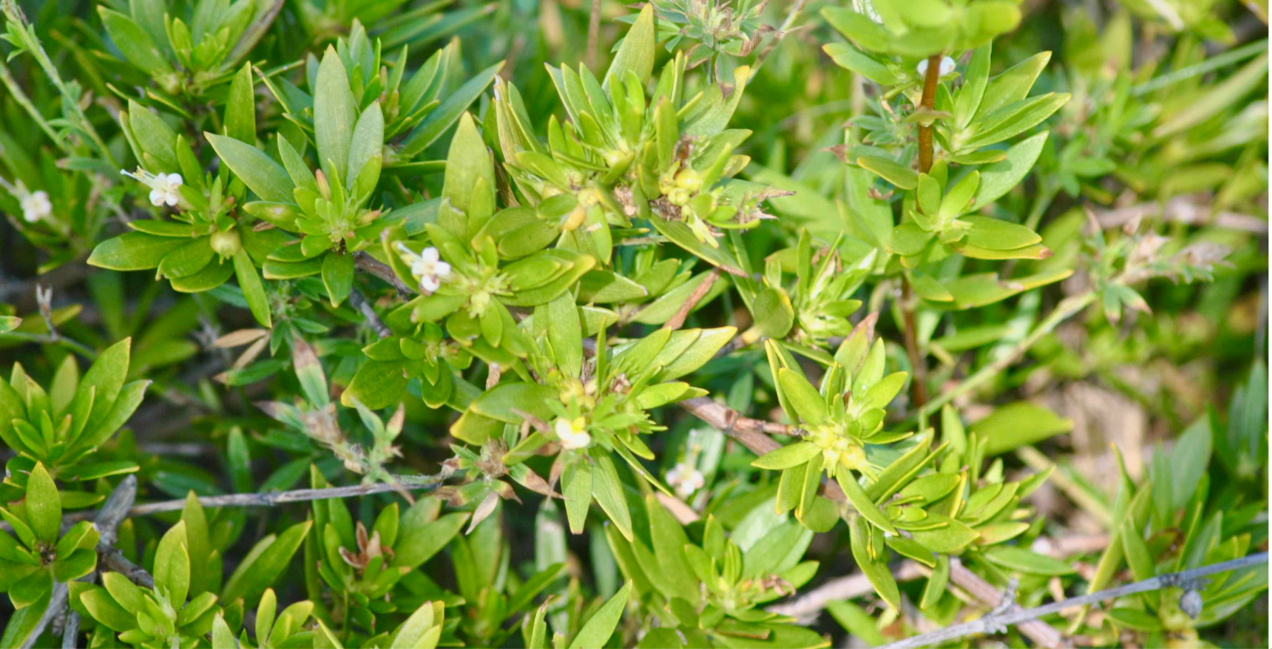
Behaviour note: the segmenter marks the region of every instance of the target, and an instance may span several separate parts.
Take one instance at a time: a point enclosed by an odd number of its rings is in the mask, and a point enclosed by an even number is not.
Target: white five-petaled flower
[[[448,263],[440,260],[440,255],[435,247],[429,247],[417,254],[413,252],[402,242],[397,242],[397,248],[403,259],[409,264],[412,275],[418,280],[421,291],[426,294],[430,294],[436,291],[444,279],[450,276],[452,269]]]
[[[705,485],[705,479],[702,473],[691,465],[682,462],[676,464],[667,474],[667,483],[675,488],[677,493],[683,498],[687,498]]]
[[[21,198],[21,205],[24,220],[30,223],[38,222],[51,214],[52,208],[48,193],[42,190],[38,190],[27,194]]]
[[[591,441],[591,436],[587,433],[585,420],[581,416],[571,421],[564,418],[556,419],[553,426],[559,441],[564,449],[578,449],[587,447]]]
[[[121,170],[121,174],[131,177],[147,185],[151,190],[149,198],[153,206],[176,206],[180,200],[180,188],[183,184],[183,179],[181,175],[176,173],[168,174],[163,173],[152,174],[140,168],[136,173]]]
[[[953,72],[956,67],[956,62],[952,57],[946,56],[942,58],[939,69],[939,76],[945,76]],[[921,59],[917,65],[916,70],[920,76],[925,76],[928,68],[928,59]]]

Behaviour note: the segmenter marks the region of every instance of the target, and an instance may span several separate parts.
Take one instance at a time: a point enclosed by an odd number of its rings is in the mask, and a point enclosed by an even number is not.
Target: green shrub
[[[0,69],[0,246],[0,438],[7,471],[0,487],[0,584],[7,621],[0,646],[140,647],[825,647],[855,641],[1030,646],[1242,646],[1266,640],[1267,452],[1267,82],[1266,2],[1019,3],[1008,0],[856,0],[846,3],[657,0],[633,9],[615,3],[212,0],[3,1],[7,61]],[[1151,588],[1004,624],[1010,611],[1151,579]],[[979,619],[951,640],[922,633]]]

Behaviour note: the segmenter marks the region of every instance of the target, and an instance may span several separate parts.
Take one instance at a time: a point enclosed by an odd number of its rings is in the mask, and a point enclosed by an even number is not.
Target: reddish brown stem
[[[923,93],[920,106],[925,111],[933,111],[940,72],[941,54],[936,54],[927,59],[928,64],[925,76]],[[921,173],[927,173],[932,167],[934,160],[933,129],[933,123],[924,124],[920,123],[918,134],[919,138],[919,169]]]
[[[906,350],[912,367],[913,375],[912,379],[913,389],[914,409],[921,409],[928,401],[928,397],[926,385],[926,367],[924,358],[920,351],[917,336],[917,322],[915,298],[908,277],[903,275],[902,284],[901,308],[904,319],[904,338]]]
[[[902,276],[902,287],[901,308],[904,319],[904,333],[906,349],[911,363],[913,374],[913,399],[916,408],[922,408],[928,401],[926,385],[926,367],[918,345],[916,307],[912,289],[908,277]],[[941,54],[928,57],[920,109],[926,112],[933,111],[940,72]],[[933,124],[920,122],[918,133],[919,147],[919,169],[921,173],[929,173],[934,161]]]

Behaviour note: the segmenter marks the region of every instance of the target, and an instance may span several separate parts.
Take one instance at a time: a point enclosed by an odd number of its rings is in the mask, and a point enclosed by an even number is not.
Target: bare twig
[[[1176,196],[1164,204],[1154,203],[1138,204],[1111,210],[1096,212],[1096,218],[1102,228],[1109,229],[1122,226],[1145,218],[1159,218],[1163,220],[1191,225],[1212,225],[1218,227],[1249,232],[1265,236],[1268,232],[1268,220],[1257,216],[1226,211],[1212,212],[1205,195]]]
[[[810,621],[832,601],[846,600],[864,596],[874,592],[874,588],[865,573],[856,573],[831,580],[794,600],[769,607],[767,611],[781,615],[793,617],[801,621]],[[909,581],[923,577],[929,573],[918,562],[908,560],[899,564],[892,572],[893,578],[899,582]]]
[[[770,612],[792,617],[802,621],[811,621],[829,602],[857,598],[875,591],[864,573],[855,573],[830,580],[797,598],[768,608]],[[1108,536],[1101,534],[1088,536],[1063,536],[1047,541],[1046,547],[1034,546],[1034,550],[1056,558],[1060,558],[1102,550],[1108,543]],[[908,581],[925,576],[930,572],[915,561],[907,560],[897,565],[891,572],[897,581]]]
[[[913,374],[912,381],[912,387],[915,407],[922,408],[927,403],[928,399],[926,384],[926,368],[925,359],[919,347],[918,338],[916,309],[917,303],[908,276],[903,275],[902,280],[901,310],[903,314],[904,326],[904,341]]]
[[[781,444],[769,437],[767,433],[790,434],[800,434],[799,429],[791,426],[751,419],[706,397],[698,397],[680,402],[681,406],[698,418],[737,440],[757,455],[762,455],[781,447]],[[1000,603],[1000,595],[993,586],[960,564],[951,562],[950,581],[975,597],[984,604],[993,607]],[[1040,646],[1051,648],[1061,646],[1061,637],[1053,627],[1040,622],[1032,622],[1021,625],[1021,633]],[[839,485],[832,481],[823,480],[821,494],[834,502],[845,503],[846,498]]]
[[[692,292],[670,320],[663,325],[662,329],[675,330],[680,328],[689,314],[697,304],[709,292],[719,276],[719,269],[714,267]]]
[[[588,68],[592,70],[596,69],[599,44],[600,16],[601,12],[601,4],[600,0],[592,0],[591,4],[588,27],[588,37],[585,55],[585,63]]]
[[[359,311],[367,321],[367,323],[380,338],[386,338],[390,336],[392,332],[383,322],[375,311],[373,305],[356,289],[350,292],[349,299],[350,305]]]
[[[1268,562],[1268,553],[1264,552],[1229,561],[1213,564],[1190,570],[1162,575],[1114,588],[1100,591],[1029,609],[1014,610],[1004,613],[986,616],[974,621],[950,627],[886,645],[882,649],[909,649],[944,643],[974,635],[992,633],[1004,627],[1035,621],[1044,616],[1054,614],[1073,607],[1083,606],[1144,592],[1156,591],[1175,586],[1184,587],[1185,591],[1195,588],[1198,581],[1208,576],[1264,564]]]
[[[366,272],[392,285],[401,297],[417,294],[418,291],[401,280],[396,274],[392,268],[364,251],[355,252],[355,269]]]
[[[380,483],[376,484],[315,489],[303,489],[278,492],[233,494],[218,496],[205,496],[197,499],[204,508],[238,507],[271,507],[288,503],[361,496],[396,491],[404,487],[410,490],[432,490],[439,486],[454,473],[454,469],[444,463],[442,470],[435,475],[395,475],[395,480],[401,484]],[[185,506],[185,499],[176,499],[132,506],[127,512],[128,516],[141,516],[180,510]],[[93,517],[97,512],[91,511],[64,517],[64,521],[73,521]]]
[[[795,20],[802,11],[806,3],[806,0],[797,0],[793,5],[782,24],[778,27],[776,35],[766,47],[758,56],[750,76],[754,78],[767,60],[772,51],[776,48],[787,34],[794,31],[793,26]]]

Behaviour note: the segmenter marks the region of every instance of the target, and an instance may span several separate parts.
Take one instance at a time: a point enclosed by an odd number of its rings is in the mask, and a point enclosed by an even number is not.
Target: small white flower
[[[180,200],[179,188],[183,185],[183,179],[181,175],[176,173],[168,174],[161,173],[157,174],[152,174],[140,168],[136,173],[121,170],[121,174],[131,177],[147,185],[151,190],[149,198],[153,206],[176,206]]]
[[[42,190],[38,190],[25,195],[21,199],[21,207],[23,211],[23,219],[29,223],[35,223],[45,218],[51,214],[52,208],[48,193]]]
[[[705,485],[705,479],[702,473],[690,465],[682,462],[676,464],[667,474],[667,483],[675,488],[677,493],[683,498],[687,498]]]
[[[939,76],[945,76],[954,72],[956,65],[955,61],[952,57],[946,56],[942,58],[939,69]],[[928,59],[921,59],[916,68],[919,76],[925,76],[928,68]]]
[[[418,280],[421,291],[426,294],[430,294],[436,291],[444,279],[450,276],[452,269],[448,263],[440,260],[440,255],[435,247],[428,247],[418,254],[414,253],[403,242],[397,242],[397,248],[403,260],[409,264],[412,275]]]
[[[572,421],[561,418],[556,419],[554,423],[554,430],[563,448],[568,449],[578,449],[587,447],[591,441],[591,437],[586,431],[586,421],[581,417]]]
[[[178,202],[180,197],[178,188],[183,185],[183,178],[178,174],[158,174],[155,178],[157,184],[153,186],[149,196],[152,205],[157,206],[161,206],[165,204],[169,206],[175,206]]]

